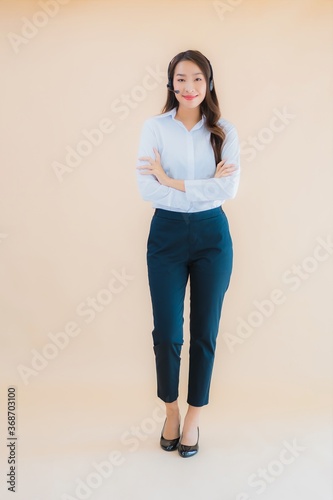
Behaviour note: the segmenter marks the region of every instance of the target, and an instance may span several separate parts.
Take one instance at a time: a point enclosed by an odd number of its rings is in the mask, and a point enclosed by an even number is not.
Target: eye
[[[197,80],[202,81],[202,78],[201,77],[197,77],[196,81]]]
[[[183,80],[185,79],[180,78],[176,81],[181,82],[185,81]]]

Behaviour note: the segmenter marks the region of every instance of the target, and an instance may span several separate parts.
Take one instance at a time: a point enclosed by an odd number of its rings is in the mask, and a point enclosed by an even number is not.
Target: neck
[[[179,105],[176,115],[177,115],[178,119],[183,120],[196,122],[200,120],[201,118],[201,114],[200,105],[195,108],[190,109],[188,108],[184,108],[183,106]]]

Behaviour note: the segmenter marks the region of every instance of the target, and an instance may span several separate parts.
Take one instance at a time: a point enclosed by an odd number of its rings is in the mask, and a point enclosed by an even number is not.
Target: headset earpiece
[[[213,74],[213,69],[211,64],[209,60],[206,57],[206,59],[208,63],[210,68],[210,71],[211,75],[210,73],[209,84],[209,90],[212,91],[214,87]]]
[[[173,90],[173,86],[172,79],[170,75],[170,71],[171,63],[173,61],[171,61],[168,66],[167,75],[168,73],[168,79],[167,88],[170,88],[168,89]]]

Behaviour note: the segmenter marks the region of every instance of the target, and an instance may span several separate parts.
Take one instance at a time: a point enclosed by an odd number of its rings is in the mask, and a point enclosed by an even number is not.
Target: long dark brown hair
[[[221,116],[220,107],[215,89],[215,85],[210,92],[209,83],[211,72],[210,67],[207,59],[202,53],[196,50],[187,50],[176,55],[171,61],[169,71],[169,76],[173,83],[174,72],[178,63],[185,60],[194,62],[199,67],[203,73],[206,81],[207,86],[205,99],[203,101],[200,105],[201,114],[206,117],[206,127],[211,133],[210,140],[214,153],[216,164],[221,161],[221,150],[225,137],[225,133],[221,127],[217,123]],[[174,93],[169,91],[168,90],[167,100],[161,113],[165,113],[176,107],[178,110],[179,104]]]

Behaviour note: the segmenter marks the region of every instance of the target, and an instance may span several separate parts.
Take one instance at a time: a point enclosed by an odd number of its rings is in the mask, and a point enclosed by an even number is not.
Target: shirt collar
[[[165,116],[166,116],[170,115],[174,121],[179,122],[179,120],[176,120],[175,117],[177,111],[177,107],[174,107],[173,109],[166,113],[165,112]],[[205,115],[202,115],[202,117],[200,121],[192,128],[192,131],[197,129],[201,128],[204,123],[205,123],[206,119]]]

